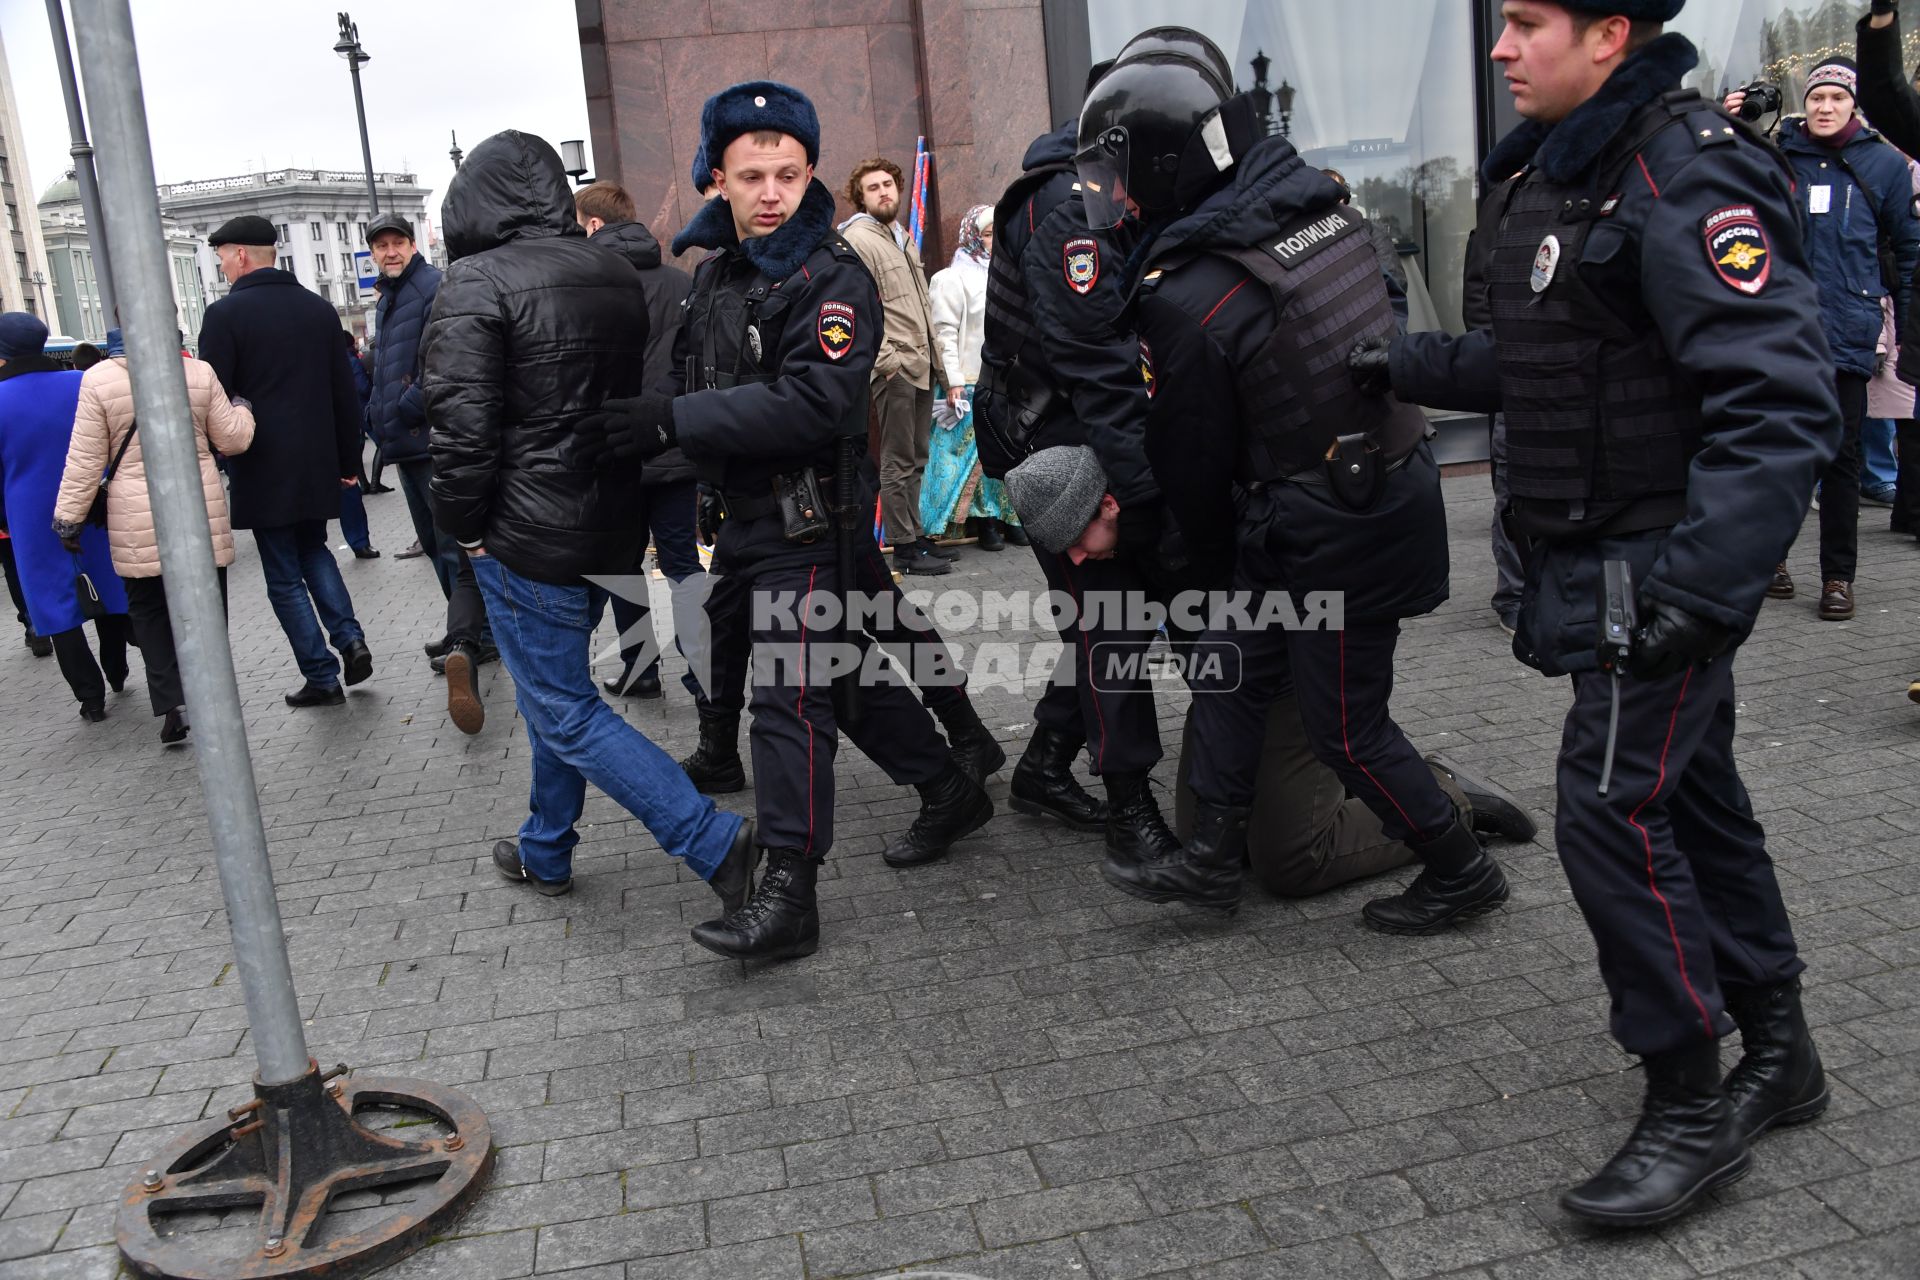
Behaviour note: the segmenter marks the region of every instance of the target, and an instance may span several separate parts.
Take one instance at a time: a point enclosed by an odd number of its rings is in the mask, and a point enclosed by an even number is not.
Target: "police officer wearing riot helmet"
[[[751,736],[760,840],[768,861],[759,886],[743,908],[694,929],[694,941],[724,956],[776,959],[810,954],[818,945],[815,877],[833,838],[835,728],[840,727],[898,783],[915,785],[923,795],[921,813],[896,846],[925,861],[991,819],[992,801],[953,762],[927,711],[899,684],[878,683],[860,690],[865,716],[844,727],[819,646],[844,639],[856,660],[866,658],[868,639],[856,629],[820,631],[806,624],[815,604],[830,594],[845,600],[829,516],[840,502],[871,507],[872,493],[834,493],[836,445],[865,438],[869,379],[883,324],[875,284],[854,252],[833,230],[834,198],[813,176],[820,128],[811,101],[789,86],[763,81],[735,85],[711,97],[703,107],[701,149],[721,196],[705,205],[674,240],[676,255],[696,246],[714,251],[697,266],[673,365],[673,396],[651,393],[609,405],[593,426],[605,434],[604,456],[647,458],[677,444],[726,508],[714,554],[719,568],[749,584],[755,598],[751,626],[757,653]],[[879,558],[869,528],[856,520],[855,558]]]
[[[1102,871],[1111,884],[1137,897],[1232,909],[1241,898],[1247,825],[1270,703],[1292,688],[1314,753],[1379,815],[1387,835],[1412,847],[1426,867],[1405,893],[1366,904],[1366,923],[1388,932],[1431,933],[1507,900],[1506,879],[1388,713],[1399,620],[1431,610],[1447,596],[1446,521],[1422,415],[1412,407],[1359,394],[1341,371],[1345,351],[1362,336],[1394,330],[1388,294],[1362,218],[1341,203],[1343,188],[1303,162],[1283,137],[1260,138],[1254,107],[1200,61],[1171,50],[1117,65],[1094,88],[1082,110],[1077,166],[1091,223],[1107,226],[1131,211],[1154,239],[1142,259],[1132,316],[1153,390],[1146,432],[1150,460],[1195,559],[1232,559],[1236,584],[1256,598],[1246,617],[1219,616],[1200,641],[1193,680],[1195,832],[1184,850],[1133,866],[1110,859]],[[1266,593],[1341,593],[1345,629],[1279,626]]]
[[[1156,627],[1126,627],[1126,618],[1093,615],[1088,598],[1140,602],[1164,594],[1150,573],[1165,532],[1164,503],[1145,454],[1147,397],[1137,338],[1122,324],[1124,264],[1134,245],[1130,228],[1088,227],[1072,163],[1078,130],[1077,118],[1032,142],[1018,177],[994,209],[995,251],[990,263],[981,376],[975,392],[976,430],[984,471],[1001,480],[1025,458],[1050,447],[1088,445],[1098,454],[1118,508],[1119,545],[1113,556],[1076,562],[1035,542],[1032,549],[1049,586],[1078,605],[1054,679],[1034,707],[1035,730],[1011,780],[1011,804],[1020,811],[1054,817],[1072,828],[1105,831],[1109,855],[1133,862],[1178,849],[1148,781],[1162,754],[1152,685],[1135,663],[1154,641]],[[1174,45],[1206,61],[1224,82],[1231,82],[1231,65],[1210,40],[1184,28],[1154,28],[1130,39],[1115,62]],[[1086,793],[1070,769],[1083,747],[1107,794],[1105,803]],[[1091,70],[1089,88],[1114,62]]]
[[[1507,414],[1510,517],[1532,549],[1515,653],[1549,675],[1571,675],[1574,693],[1558,763],[1557,846],[1571,886],[1595,936],[1618,1041],[1643,1059],[1648,1089],[1635,1135],[1595,1177],[1561,1197],[1569,1212],[1606,1224],[1647,1225],[1668,1220],[1750,1169],[1749,1141],[1772,1126],[1812,1119],[1827,1106],[1828,1090],[1799,1005],[1800,961],[1774,872],[1734,760],[1733,648],[1749,633],[1776,564],[1804,521],[1816,472],[1837,449],[1841,416],[1786,163],[1731,117],[1678,86],[1698,56],[1682,35],[1658,33],[1683,0],[1507,0],[1505,30],[1495,48],[1525,122],[1494,149],[1486,173],[1521,175],[1503,191],[1498,236],[1487,265],[1492,327],[1457,338],[1421,333],[1354,352],[1355,375],[1418,402]],[[1638,631],[1599,654],[1606,562],[1625,562],[1637,589]],[[1737,1023],[1746,1053],[1723,1082],[1716,1041]],[[1629,594],[1614,571],[1620,629]]]

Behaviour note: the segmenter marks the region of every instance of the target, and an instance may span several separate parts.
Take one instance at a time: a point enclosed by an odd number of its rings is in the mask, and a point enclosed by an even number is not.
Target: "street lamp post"
[[[88,227],[98,292],[104,315],[110,318],[117,314],[117,303],[96,175],[93,149],[90,143],[69,41],[62,0],[47,0],[50,30],[71,134],[70,155],[74,162],[74,175],[83,211]]]
[[[464,154],[457,141],[457,131],[450,131],[450,136],[452,143],[449,153],[450,158],[456,171],[460,168],[463,160]]]
[[[1272,111],[1273,93],[1268,83],[1268,77],[1271,61],[1260,49],[1250,61],[1254,74],[1254,82],[1251,91],[1261,137],[1271,136],[1275,129]]]
[[[340,37],[333,48],[336,53],[349,61],[356,111],[372,217],[378,218],[379,204],[373,169],[360,76],[360,67],[371,60],[359,43],[357,28],[347,12],[339,12],[338,17]]]
[[[1280,134],[1290,138],[1292,110],[1296,91],[1285,78],[1275,92],[1280,112]]]
[[[577,186],[591,180],[586,178],[587,168],[583,140],[564,140],[559,146],[564,170]]]

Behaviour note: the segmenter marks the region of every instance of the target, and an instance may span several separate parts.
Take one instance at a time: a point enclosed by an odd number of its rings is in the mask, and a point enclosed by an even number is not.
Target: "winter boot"
[[[1132,896],[1151,902],[1185,902],[1208,909],[1231,912],[1238,908],[1244,887],[1247,829],[1251,806],[1223,806],[1196,799],[1193,837],[1185,848],[1144,862],[1108,857],[1101,870],[1108,883]]]
[[[993,803],[980,786],[956,765],[952,765],[929,782],[915,784],[922,798],[921,810],[909,830],[883,850],[883,862],[898,869],[917,866],[943,858],[954,843],[985,825],[994,815]]]
[[[1150,774],[1145,771],[1104,774],[1102,778],[1107,794],[1107,858],[1110,863],[1145,862],[1178,856],[1181,851],[1180,842],[1167,825],[1150,788]]]
[[[1006,759],[1005,751],[982,722],[970,700],[963,693],[960,697],[935,709],[935,713],[945,732],[952,762],[977,785],[984,786],[986,778],[1005,765]]]
[[[779,848],[766,850],[766,868],[758,887],[742,908],[691,929],[693,941],[713,952],[730,958],[771,960],[797,958],[812,954],[818,948],[819,922],[816,900],[816,885],[819,863],[792,849]]]
[[[1815,1119],[1828,1107],[1830,1096],[1821,1061],[1806,1024],[1801,1006],[1801,984],[1797,977],[1773,988],[1723,987],[1727,1007],[1740,1029],[1745,1053],[1726,1079],[1723,1086],[1734,1111],[1736,1125],[1747,1142],[1756,1139],[1773,1127],[1791,1125]]]
[[[1070,768],[1083,743],[1064,733],[1036,725],[1027,748],[1013,772],[1010,789],[1012,806],[1016,811],[1055,818],[1071,828],[1082,831],[1102,831],[1108,823],[1109,806],[1083,789]]]
[[[710,888],[721,901],[724,914],[733,914],[746,905],[753,888],[753,874],[762,854],[755,838],[755,820],[747,819],[742,822],[725,856],[708,881]]]
[[[1498,785],[1467,773],[1445,758],[1437,755],[1425,758],[1429,767],[1446,776],[1466,799],[1469,807],[1471,829],[1477,834],[1496,836],[1522,843],[1531,841],[1537,833],[1537,826],[1515,797]]]
[[[1647,1086],[1641,1118],[1625,1145],[1592,1179],[1563,1193],[1560,1203],[1570,1214],[1611,1226],[1644,1227],[1663,1223],[1684,1214],[1707,1193],[1747,1175],[1752,1158],[1731,1103],[1721,1090],[1717,1047],[1705,1038],[1695,1046],[1643,1058]]]
[[[699,743],[694,753],[678,763],[699,792],[709,795],[728,794],[742,791],[746,785],[744,768],[738,752],[739,713],[703,707],[699,709]]]
[[[1507,902],[1510,890],[1500,866],[1482,850],[1470,827],[1457,820],[1442,835],[1430,841],[1410,846],[1426,865],[1402,893],[1368,902],[1361,912],[1366,923],[1378,931],[1400,934],[1433,934],[1463,919],[1488,912]]]

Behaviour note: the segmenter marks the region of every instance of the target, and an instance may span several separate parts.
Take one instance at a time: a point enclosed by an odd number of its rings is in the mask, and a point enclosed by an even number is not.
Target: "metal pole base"
[[[344,1080],[344,1066],[323,1075],[310,1058],[308,1074],[289,1084],[266,1087],[255,1080],[256,1101],[230,1110],[229,1118],[173,1143],[123,1195],[115,1229],[120,1252],[136,1275],[164,1280],[264,1280],[283,1277],[358,1277],[412,1254],[466,1209],[483,1188],[493,1155],[488,1121],[476,1104],[459,1092],[431,1082],[406,1079]],[[320,1238],[331,1200],[338,1195],[403,1182],[423,1183],[414,1200],[367,1228]],[[216,1237],[189,1232],[161,1234],[165,1218],[182,1212],[257,1206],[258,1222],[251,1245],[239,1252],[211,1249]],[[367,1128],[355,1116],[356,1111],[375,1106],[401,1107],[435,1116],[453,1131],[448,1137],[409,1142]]]

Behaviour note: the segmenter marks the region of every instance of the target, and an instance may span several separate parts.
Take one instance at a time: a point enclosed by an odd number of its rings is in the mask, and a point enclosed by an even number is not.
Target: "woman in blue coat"
[[[43,355],[47,325],[28,312],[0,313],[0,482],[32,630],[50,640],[61,670],[79,702],[81,716],[90,721],[104,720],[107,687],[120,692],[128,675],[127,646],[130,631],[123,585],[113,569],[105,530],[89,525],[80,535],[78,553],[68,550],[53,530],[53,509],[68,451],[82,374],[61,369]],[[82,571],[89,576],[108,614],[95,625],[102,652],[98,665],[84,635],[75,575]]]
[[[1844,432],[1840,451],[1819,477],[1821,591],[1818,608],[1820,619],[1838,621],[1853,618],[1861,462],[1860,435],[1866,414],[1867,383],[1876,375],[1876,347],[1883,323],[1880,300],[1892,293],[1896,315],[1906,316],[1913,273],[1920,260],[1920,218],[1916,220],[1906,159],[1856,115],[1858,71],[1852,59],[1833,55],[1815,66],[1806,79],[1805,120],[1787,119],[1780,124],[1779,144],[1794,168],[1807,231],[1807,253],[1818,286],[1822,324],[1833,358]],[[1783,600],[1796,593],[1784,561],[1778,568],[1768,596]],[[1728,99],[1730,110],[1739,106],[1737,95]]]

